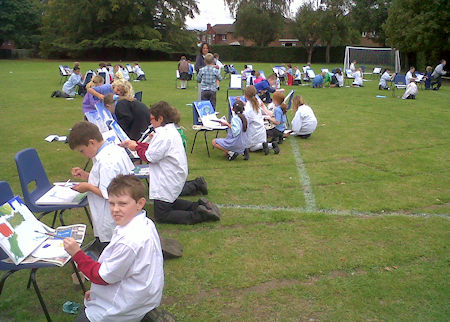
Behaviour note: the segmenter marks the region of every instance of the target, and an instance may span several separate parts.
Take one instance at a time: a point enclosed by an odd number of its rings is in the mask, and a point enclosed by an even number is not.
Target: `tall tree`
[[[291,26],[291,30],[294,36],[299,39],[299,43],[306,48],[308,55],[308,63],[311,63],[312,55],[315,46],[317,46],[321,36],[321,28],[324,14],[322,10],[314,10],[314,5],[310,2],[306,2],[300,6],[296,14],[295,19]]]
[[[97,48],[132,48],[170,51],[172,38],[177,38],[175,31],[182,32],[184,25],[185,16],[193,17],[194,13],[199,13],[195,0],[143,0],[139,1],[131,0],[80,0],[76,1],[68,0],[54,0],[49,2],[43,19],[43,41],[41,45],[44,54],[55,50],[64,51],[73,51]]]
[[[266,9],[272,12],[278,12],[287,17],[289,14],[290,5],[293,0],[224,0],[224,2],[228,7],[231,13],[236,17],[240,8],[245,5],[252,4],[260,8]]]
[[[320,36],[321,42],[326,45],[326,63],[330,63],[330,47],[333,46],[345,44],[357,40],[358,35],[352,27],[347,14],[350,4],[350,0],[323,0],[321,10],[324,12],[320,15],[322,20],[319,28],[321,29]]]
[[[450,5],[450,1],[446,0],[394,0],[388,12],[388,19],[383,27],[386,33],[388,44],[407,53],[424,52],[429,56],[436,60],[441,52],[450,50],[449,33]]]
[[[251,2],[253,3],[249,3],[241,4],[237,14],[237,18],[235,24],[235,30],[236,34],[243,37],[254,41],[257,46],[266,46],[278,36],[284,25],[284,18],[280,11],[270,10],[260,6],[260,4]]]
[[[371,32],[376,41],[384,44],[386,36],[382,27],[382,25],[386,22],[388,15],[388,10],[393,0],[353,0],[353,4],[350,15],[353,26],[360,32]]]
[[[18,48],[32,48],[38,46],[40,39],[40,32],[42,7],[39,0],[0,0],[0,43],[5,40],[13,40]]]

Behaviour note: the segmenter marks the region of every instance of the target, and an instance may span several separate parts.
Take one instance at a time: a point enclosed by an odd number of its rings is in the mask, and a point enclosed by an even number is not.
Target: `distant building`
[[[205,42],[209,44],[220,45],[232,45],[253,46],[256,44],[251,40],[246,39],[242,37],[237,37],[235,34],[235,28],[234,24],[217,24],[211,27],[211,24],[207,24],[207,28],[205,32],[200,36],[200,41]],[[269,46],[274,47],[279,47],[283,46],[288,47],[296,46],[299,40],[291,36],[288,32],[284,32],[277,40],[270,43]]]
[[[377,40],[375,36],[375,32],[362,32],[361,34],[360,43],[359,45],[366,47],[385,47],[383,43],[381,43],[377,42]]]
[[[0,49],[11,49],[9,50],[15,49],[15,45],[14,41],[10,40],[6,40],[1,44]]]

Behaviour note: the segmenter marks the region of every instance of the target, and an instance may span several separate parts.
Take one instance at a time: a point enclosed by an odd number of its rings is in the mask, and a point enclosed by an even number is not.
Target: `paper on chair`
[[[69,187],[61,186],[53,186],[52,188],[36,201],[36,204],[41,205],[56,205],[60,204],[69,205],[77,205],[81,203],[84,199],[88,193],[81,193]]]

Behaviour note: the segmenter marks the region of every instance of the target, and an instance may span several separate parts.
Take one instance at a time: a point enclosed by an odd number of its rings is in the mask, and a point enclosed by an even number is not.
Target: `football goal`
[[[380,48],[360,47],[346,46],[345,52],[344,65],[344,71],[349,68],[350,64],[356,59],[358,65],[362,65],[375,67],[388,68],[395,71],[397,74],[401,69],[399,51],[395,49],[391,48]]]

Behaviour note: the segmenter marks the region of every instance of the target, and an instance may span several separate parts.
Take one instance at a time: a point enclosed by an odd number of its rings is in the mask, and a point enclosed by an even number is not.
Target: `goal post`
[[[401,69],[399,51],[394,48],[385,48],[363,47],[346,46],[345,52],[344,65],[344,70],[348,69],[351,63],[356,60],[358,65],[372,65],[378,67],[394,69],[396,73],[399,73]]]

